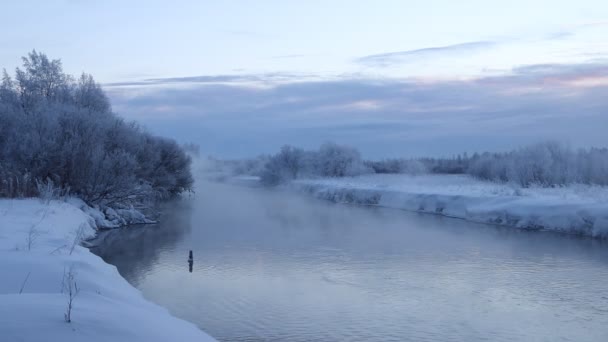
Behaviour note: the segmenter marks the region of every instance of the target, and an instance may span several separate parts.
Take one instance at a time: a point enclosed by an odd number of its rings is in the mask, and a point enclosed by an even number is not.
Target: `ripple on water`
[[[165,306],[175,315],[192,321],[221,341],[587,341],[608,341],[608,294],[608,245],[588,240],[534,232],[519,232],[460,221],[387,210],[340,206],[274,192],[209,185],[186,209],[175,210],[175,217],[168,216],[158,228],[144,232],[130,231],[132,238],[138,241],[144,236],[146,241],[136,252],[128,252],[130,245],[115,238],[105,257],[149,298]],[[187,271],[187,251],[194,250],[194,268],[192,274]],[[112,259],[112,255],[126,256]]]

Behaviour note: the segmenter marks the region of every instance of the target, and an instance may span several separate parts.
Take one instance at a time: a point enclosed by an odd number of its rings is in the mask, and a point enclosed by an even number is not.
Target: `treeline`
[[[608,149],[604,148],[573,149],[557,142],[545,142],[522,147],[513,151],[498,153],[475,153],[470,156],[466,153],[448,158],[391,159],[369,163],[376,173],[413,173],[408,165],[421,164],[423,169],[432,174],[468,174],[479,179],[502,182],[510,182],[526,187],[533,185],[550,187],[575,183],[608,185]]]
[[[125,121],[113,113],[108,99],[100,86],[91,75],[83,74],[77,79],[63,72],[60,60],[49,60],[46,55],[34,51],[23,58],[23,67],[17,69],[13,78],[4,70],[0,87],[0,197],[26,197],[39,195],[41,189],[55,188],[62,192],[78,196],[90,204],[114,205],[169,197],[191,188],[193,180],[190,170],[191,160],[175,141],[151,135],[135,123]]]
[[[414,175],[428,173],[428,168],[426,164],[420,160],[414,159],[402,159],[395,158],[391,159],[386,159],[378,161],[364,161],[365,165],[369,167],[374,173],[383,174],[392,174],[397,173],[410,174]]]
[[[290,146],[284,146],[277,154],[270,156],[261,156],[255,159],[226,161],[221,163],[223,169],[229,169],[234,174],[260,175],[263,185],[275,185],[298,178],[317,177],[341,177],[372,173],[387,174],[465,174],[484,180],[515,183],[523,187],[534,185],[548,187],[565,185],[575,183],[608,185],[608,148],[573,149],[556,142],[543,142],[514,150],[509,152],[495,153],[486,152],[470,155],[466,153],[447,158],[417,158],[413,159],[399,158],[370,161],[362,160],[358,151],[351,147],[329,143],[322,145],[317,151],[308,151]]]
[[[608,185],[608,148],[591,148],[574,150],[555,142],[546,142],[525,147],[507,153],[484,153],[480,155],[476,154],[466,160],[466,172],[481,179],[506,182],[515,182],[522,186],[527,187],[534,184],[544,186],[564,185],[574,183]]]

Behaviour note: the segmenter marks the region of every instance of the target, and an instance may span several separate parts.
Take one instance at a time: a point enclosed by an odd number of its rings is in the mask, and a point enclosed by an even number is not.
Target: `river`
[[[334,204],[292,193],[211,183],[205,183],[196,195],[166,204],[161,224],[135,227],[102,233],[93,251],[118,268],[119,272],[150,300],[164,306],[174,315],[192,322],[221,341],[608,341],[608,242],[544,232],[532,232],[472,223],[449,218],[385,209]],[[194,261],[191,273],[187,263],[189,249],[193,251]]]

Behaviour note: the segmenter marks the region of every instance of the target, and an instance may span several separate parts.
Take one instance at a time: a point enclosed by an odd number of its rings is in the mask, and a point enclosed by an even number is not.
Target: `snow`
[[[481,181],[465,175],[395,175],[379,174],[340,178],[302,179],[291,181],[285,187],[308,193],[320,198],[338,202],[361,204],[393,208],[441,215],[465,219],[470,221],[502,225],[528,229],[536,229],[557,231],[597,237],[608,237],[608,187],[577,184],[565,187],[547,188],[538,187],[522,188],[507,184]]]
[[[96,227],[99,228],[106,229],[117,228],[132,224],[146,224],[155,223],[155,221],[149,219],[142,213],[131,206],[127,208],[119,209],[114,209],[109,207],[101,208],[97,207],[93,208],[89,206],[83,201],[77,198],[69,198],[65,201],[80,209],[94,219]]]
[[[0,202],[0,269],[2,273],[0,280],[0,341],[215,341],[191,323],[172,317],[167,310],[144,299],[141,293],[122,278],[115,267],[106,263],[87,249],[77,244],[78,237],[88,238],[94,235],[96,223],[100,218],[91,216],[95,211],[83,212],[78,200],[44,202],[38,199],[7,200],[3,198]],[[74,301],[71,324],[64,321],[68,297],[66,293],[62,293],[62,279],[71,269],[80,291]]]

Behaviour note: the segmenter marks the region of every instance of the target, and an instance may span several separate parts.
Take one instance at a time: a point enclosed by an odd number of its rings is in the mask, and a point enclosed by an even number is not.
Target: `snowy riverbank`
[[[470,221],[495,224],[526,229],[540,229],[598,237],[608,237],[608,187],[577,185],[559,188],[519,188],[504,184],[480,181],[468,176],[460,175],[365,175],[357,177],[322,179],[303,179],[293,181],[283,187],[307,193],[316,197],[336,202],[369,205],[429,213],[465,219]]]
[[[0,341],[215,341],[194,325],[170,315],[167,310],[144,299],[141,293],[122,278],[114,266],[105,263],[102,259],[75,243],[81,238],[91,237],[95,232],[96,219],[79,208],[72,202],[52,201],[45,203],[37,199],[12,200],[4,199],[0,201],[0,267],[1,273],[0,284]],[[69,296],[66,290],[72,282],[80,290],[72,302],[71,323],[66,323],[64,318],[68,305]]]

